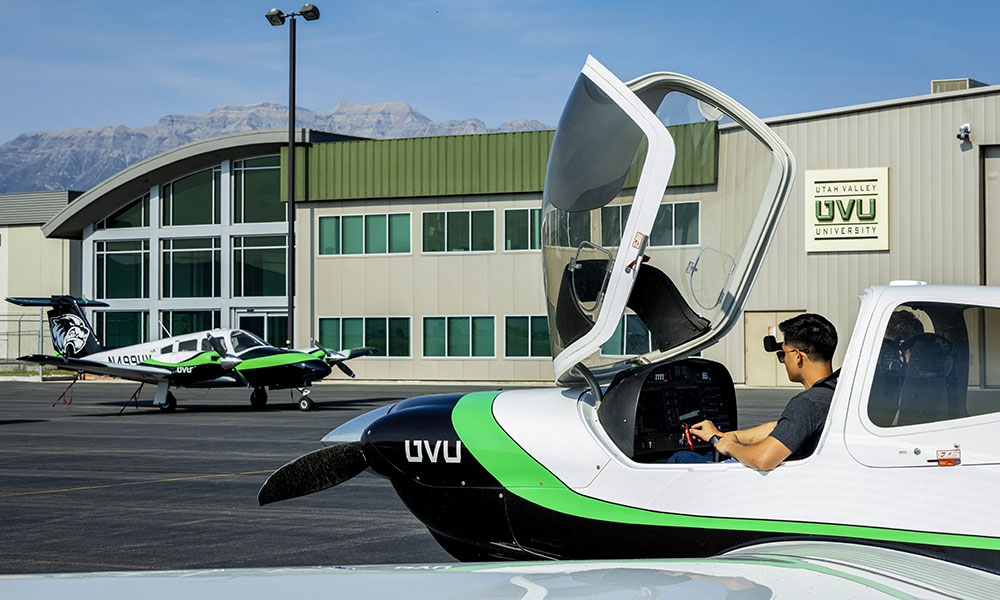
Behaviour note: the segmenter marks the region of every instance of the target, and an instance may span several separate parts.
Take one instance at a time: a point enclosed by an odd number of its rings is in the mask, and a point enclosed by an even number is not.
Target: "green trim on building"
[[[540,192],[543,188],[548,157],[555,131],[539,131],[417,138],[320,143],[296,147],[296,201],[358,200],[363,199],[521,193]],[[675,140],[677,155],[669,186],[682,186],[715,184],[718,172],[718,130],[715,121],[668,128]],[[640,147],[625,186],[636,186],[638,167],[646,154]],[[282,181],[287,181],[287,148],[282,148]],[[287,201],[287,184],[281,186],[281,201]]]
[[[588,519],[639,525],[811,535],[993,550],[1000,550],[1000,539],[986,536],[950,534],[828,523],[698,516],[654,511],[621,505],[589,497],[570,489],[542,465],[524,451],[497,423],[492,412],[493,401],[501,392],[478,392],[465,395],[460,399],[452,413],[453,426],[463,444],[477,461],[511,493],[527,501],[553,511]]]

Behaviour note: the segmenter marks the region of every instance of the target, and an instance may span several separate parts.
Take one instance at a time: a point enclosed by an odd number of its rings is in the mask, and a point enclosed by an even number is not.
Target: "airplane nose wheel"
[[[252,389],[250,400],[251,405],[254,409],[259,410],[263,409],[266,405],[267,401],[267,394],[266,389],[262,387]]]
[[[312,391],[308,388],[299,388],[299,390],[302,394],[298,402],[298,406],[301,411],[310,411],[314,407],[314,403],[309,396]]]

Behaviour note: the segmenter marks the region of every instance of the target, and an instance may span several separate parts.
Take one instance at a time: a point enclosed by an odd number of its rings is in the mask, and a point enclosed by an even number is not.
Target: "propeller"
[[[351,479],[366,469],[368,464],[362,452],[360,442],[348,442],[320,449],[297,458],[272,473],[262,486],[258,493],[259,506],[306,495],[327,489]]]
[[[332,351],[323,346],[319,341],[314,338],[310,340],[316,348],[324,352],[326,362],[332,366],[335,366],[350,378],[355,378],[355,372],[342,362],[344,361],[362,356],[378,353],[378,349],[374,347],[364,347],[349,350],[346,355],[342,352]]]
[[[226,346],[221,338],[207,334],[207,338],[210,345],[213,349],[220,357],[220,364],[227,372],[232,371],[241,382],[248,387],[251,387],[244,377],[236,368],[243,360],[231,354],[230,354]]]

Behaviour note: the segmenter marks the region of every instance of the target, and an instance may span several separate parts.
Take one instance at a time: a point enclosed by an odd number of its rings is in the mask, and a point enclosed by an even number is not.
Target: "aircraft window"
[[[244,331],[238,330],[231,333],[231,341],[234,352],[239,353],[252,348],[266,345],[262,340],[251,334]]]
[[[1000,365],[1000,309],[965,305],[922,302],[899,306],[890,316],[884,334],[868,403],[868,417],[875,425],[888,428],[944,421],[1000,411]]]
[[[190,351],[197,350],[198,346],[198,340],[185,340],[177,343],[178,351]]]
[[[161,354],[170,353],[174,350],[172,345],[168,345],[161,348],[160,347],[160,352]]]
[[[200,347],[201,351],[211,351],[212,349],[211,345],[207,337],[206,338],[202,338],[200,345]]]

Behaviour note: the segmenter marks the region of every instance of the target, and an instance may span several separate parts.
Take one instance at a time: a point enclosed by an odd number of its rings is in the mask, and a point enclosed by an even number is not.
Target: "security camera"
[[[969,141],[971,133],[971,125],[967,123],[960,126],[956,137],[960,140],[965,141]]]

